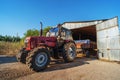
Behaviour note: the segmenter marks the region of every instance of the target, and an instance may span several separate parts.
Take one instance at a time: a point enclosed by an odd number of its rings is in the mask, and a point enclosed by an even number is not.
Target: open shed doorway
[[[84,56],[88,55],[86,56],[91,56],[98,57],[97,52],[97,36],[96,29],[96,25],[92,25],[94,26],[90,26],[74,29],[70,30],[72,31],[73,40],[75,41],[77,49],[77,53],[82,53],[86,55]]]

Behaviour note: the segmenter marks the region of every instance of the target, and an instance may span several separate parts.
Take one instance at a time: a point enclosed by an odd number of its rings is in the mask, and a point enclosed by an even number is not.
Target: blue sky
[[[16,36],[17,32],[18,34],[21,38],[26,31],[26,30],[31,29],[39,29],[39,22],[42,21],[44,27],[49,26],[54,26],[58,24],[58,23],[62,23],[66,21],[82,21],[89,20],[104,19],[111,18],[117,16],[120,18],[120,0],[0,0],[0,35],[7,35]]]

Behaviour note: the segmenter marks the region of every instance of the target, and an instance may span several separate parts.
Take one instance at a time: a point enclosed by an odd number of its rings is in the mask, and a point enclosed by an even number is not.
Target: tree
[[[39,31],[36,29],[30,29],[25,32],[27,33],[24,33],[24,38],[31,36],[39,36],[40,31]],[[43,36],[45,36],[48,31],[49,31],[51,27],[49,26],[48,26],[44,28],[43,31]]]
[[[35,29],[31,30],[33,29],[31,29],[27,30],[27,31],[24,35],[24,37],[35,36],[39,36],[39,31]]]
[[[0,41],[4,41],[4,36],[0,35]]]
[[[46,36],[46,34],[50,29],[52,27],[48,26],[47,27],[43,29],[43,36]]]

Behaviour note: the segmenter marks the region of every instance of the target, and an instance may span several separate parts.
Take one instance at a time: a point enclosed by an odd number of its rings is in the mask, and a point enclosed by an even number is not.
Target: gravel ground
[[[119,64],[115,62],[106,62],[95,59],[89,58],[77,58],[74,62],[70,63],[65,63],[61,60],[55,61],[57,60],[53,60],[46,70],[45,70],[41,72],[36,72],[32,71],[25,65],[17,62],[11,57],[14,61],[12,62],[10,61],[9,63],[9,60],[7,64],[6,60],[4,64],[3,61],[4,59],[0,57],[0,61],[3,63],[0,63],[0,80],[120,80],[120,64]]]

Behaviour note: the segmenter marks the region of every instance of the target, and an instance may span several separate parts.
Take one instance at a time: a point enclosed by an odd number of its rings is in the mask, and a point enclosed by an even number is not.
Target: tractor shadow
[[[89,65],[90,63],[86,61],[96,60],[96,58],[83,58],[85,57],[81,58],[77,57],[74,61],[75,62],[65,63],[62,59],[56,60],[52,60],[50,64],[47,68],[47,70],[46,68],[43,72],[53,71],[56,70],[60,70],[70,68],[81,66],[86,64]]]
[[[16,57],[12,56],[8,56],[0,55],[0,64],[9,63],[17,62],[17,61]]]

